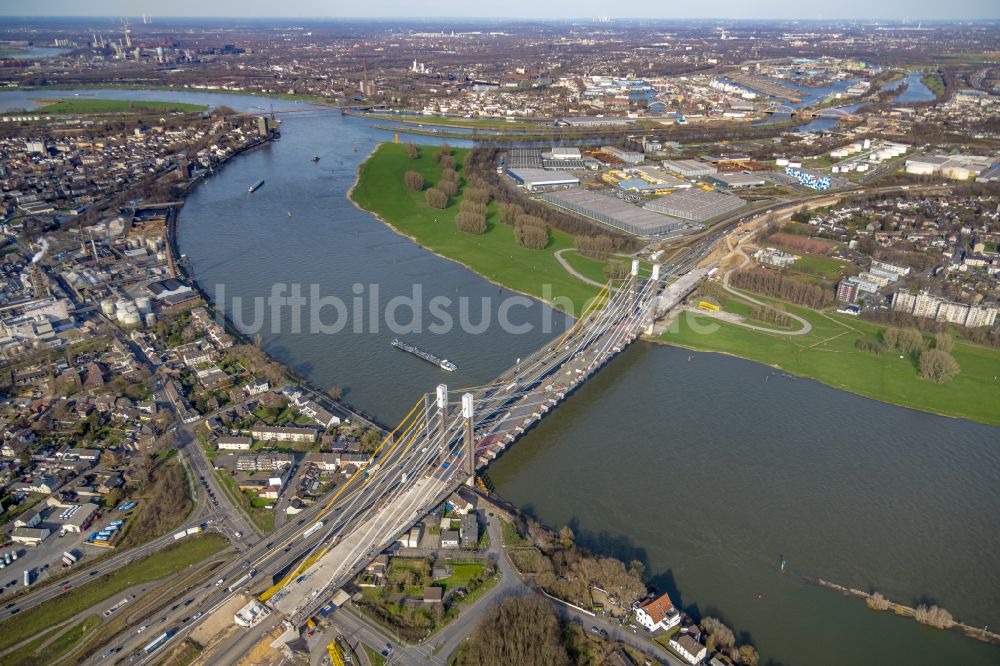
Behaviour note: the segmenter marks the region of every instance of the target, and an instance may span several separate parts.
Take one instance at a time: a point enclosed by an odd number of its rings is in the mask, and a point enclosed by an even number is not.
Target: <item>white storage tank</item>
[[[119,310],[117,313],[117,317],[119,322],[124,325],[138,325],[141,321],[139,313],[137,309],[134,305],[130,304],[129,307],[124,310]]]

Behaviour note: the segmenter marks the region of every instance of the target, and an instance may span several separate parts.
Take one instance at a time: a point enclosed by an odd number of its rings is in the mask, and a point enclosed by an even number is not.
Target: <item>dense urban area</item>
[[[771,664],[743,626],[727,626],[726,609],[702,605],[655,581],[645,565],[523,511],[497,494],[486,468],[521,435],[634,339],[733,354],[880,401],[997,427],[1000,417],[1000,29],[993,23],[526,21],[379,22],[133,18],[0,20],[0,412],[0,662],[7,664],[145,663],[188,664]],[[362,120],[385,136],[359,169],[350,200],[416,243],[512,291],[535,297],[577,318],[577,325],[478,393],[449,408],[447,390],[423,397],[399,428],[268,354],[258,334],[234,323],[198,282],[176,239],[185,199],[242,156],[290,139],[290,116],[315,112]],[[820,585],[966,640],[1000,644],[1000,635],[965,623],[934,601],[937,591],[890,601],[879,590]],[[233,94],[234,105],[182,102],[172,95],[196,92]],[[452,363],[395,340],[396,346],[450,372]],[[697,512],[694,498],[672,497],[670,510]],[[267,196],[268,183],[247,182],[249,197]],[[250,94],[262,100],[253,110],[233,110]]]

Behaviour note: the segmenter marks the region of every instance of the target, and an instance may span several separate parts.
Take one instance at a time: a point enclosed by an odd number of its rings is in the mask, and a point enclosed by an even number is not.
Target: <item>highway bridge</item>
[[[361,571],[372,558],[396,540],[462,484],[471,484],[477,469],[491,460],[652,325],[657,316],[685,298],[708,272],[704,269],[693,269],[701,248],[692,248],[669,266],[654,265],[649,278],[639,277],[639,261],[633,261],[631,275],[614,289],[609,281],[569,331],[561,337],[516,364],[487,385],[451,390],[444,384],[420,398],[397,428],[384,439],[366,469],[350,480],[318,516],[316,531],[323,534],[298,566],[260,598],[297,626],[328,602],[331,595]]]
[[[853,120],[859,117],[841,108],[836,107],[832,107],[820,109],[801,109],[790,106],[786,104],[773,104],[762,110],[766,115],[781,114],[793,116],[799,115],[803,115],[811,117],[821,117],[834,118],[840,120]]]

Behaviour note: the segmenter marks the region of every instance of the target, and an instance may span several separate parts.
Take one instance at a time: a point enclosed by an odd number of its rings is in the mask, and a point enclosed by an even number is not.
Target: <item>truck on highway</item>
[[[252,569],[247,573],[242,576],[242,577],[235,581],[228,587],[226,589],[227,593],[233,591],[237,589],[245,582],[249,580],[253,577],[256,572],[256,569]]]
[[[29,587],[31,583],[31,576],[32,570],[28,569],[24,571],[23,578],[24,586]]]
[[[150,643],[144,648],[144,652],[148,655],[155,651],[170,639],[174,633],[173,629],[166,631]]]
[[[307,538],[322,528],[325,524],[323,520],[319,520],[306,530],[304,531],[302,536],[304,539]]]

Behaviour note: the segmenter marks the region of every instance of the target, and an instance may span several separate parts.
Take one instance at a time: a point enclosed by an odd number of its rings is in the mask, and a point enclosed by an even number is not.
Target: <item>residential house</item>
[[[216,444],[218,450],[226,450],[249,451],[253,440],[249,437],[233,436],[222,436],[217,439]]]
[[[297,426],[277,427],[257,425],[252,429],[251,434],[255,439],[267,441],[279,441],[302,442],[310,443],[315,442],[319,431],[313,427],[301,427]]]
[[[668,594],[664,593],[660,596],[641,604],[636,611],[636,620],[651,633],[660,629],[668,630],[680,624],[680,614],[674,606]]]
[[[689,663],[693,665],[701,663],[707,655],[707,650],[705,646],[699,643],[687,634],[682,634],[669,641],[669,645],[672,649]]]
[[[459,532],[462,548],[473,548],[477,545],[479,537],[479,531],[477,518],[475,513],[471,512],[464,515],[461,520],[461,524]]]

